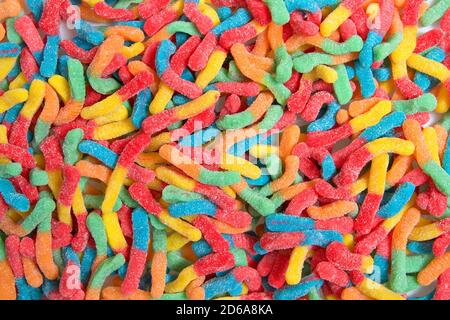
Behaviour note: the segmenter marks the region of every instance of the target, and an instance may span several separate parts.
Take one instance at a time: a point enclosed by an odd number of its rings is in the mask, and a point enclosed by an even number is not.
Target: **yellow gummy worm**
[[[16,89],[11,89],[5,92],[4,94],[0,96],[0,113],[2,113],[6,111],[15,105],[23,102],[27,100],[28,98],[28,91],[25,89],[20,88]]]
[[[162,81],[161,81],[159,85],[158,90],[154,98],[151,102],[149,106],[149,110],[151,114],[156,114],[162,112],[171,99],[175,91]]]
[[[373,159],[371,165],[369,176],[368,192],[378,195],[383,195],[385,189],[386,175],[387,169],[389,162],[389,156],[387,153],[383,153]]]
[[[390,290],[384,286],[374,281],[367,278],[365,278],[361,283],[357,285],[358,290],[362,292],[364,295],[368,296],[377,300],[407,300],[403,296],[397,293]]]
[[[117,198],[120,192],[121,187],[127,175],[128,171],[127,169],[118,164],[114,169],[111,175],[106,188],[104,200],[101,207],[103,213],[109,213],[113,212],[113,208]]]
[[[366,144],[365,146],[369,152],[375,156],[385,153],[396,153],[396,154],[408,156],[413,154],[415,149],[414,144],[410,141],[398,138],[380,138]]]
[[[202,90],[216,77],[227,57],[227,53],[221,49],[217,49],[212,52],[204,69],[200,71],[194,83],[199,86]]]
[[[95,128],[94,131],[94,135],[93,140],[108,140],[120,137],[133,132],[136,131],[136,128],[129,117],[126,119],[106,124]]]
[[[137,56],[142,53],[145,49],[144,43],[138,42],[128,46],[123,46],[120,51],[120,53],[128,59],[130,59]]]
[[[239,172],[242,175],[251,179],[258,179],[261,175],[261,169],[256,165],[255,165],[249,161],[245,160],[244,158],[236,157],[232,155],[226,153],[222,155],[222,160],[220,166],[222,169]]]
[[[349,121],[349,123],[354,133],[360,132],[370,126],[377,124],[381,119],[383,117],[392,111],[392,102],[388,100],[384,100],[379,102],[366,112],[361,114]]]
[[[181,219],[170,216],[166,210],[163,210],[158,217],[161,222],[173,230],[177,232],[191,241],[195,242],[200,240],[202,236],[201,231],[190,224],[186,222]]]
[[[105,115],[94,118],[94,123],[95,121],[96,125],[100,126],[111,123],[124,120],[128,118],[129,114],[127,108],[122,104],[123,105],[119,105],[116,109],[109,113]]]
[[[124,236],[119,222],[117,212],[102,212],[102,218],[104,223],[107,236],[108,242],[113,250],[122,251],[128,245],[126,240]]]
[[[23,72],[20,72],[19,75],[15,76],[17,77],[9,83],[9,89],[15,89],[22,88],[28,81],[25,76]]]
[[[0,58],[0,81],[3,81],[7,76],[13,68],[16,63],[17,57],[2,57],[4,58]]]
[[[26,119],[31,120],[41,105],[44,99],[46,87],[45,82],[36,79],[32,81],[30,87],[28,100],[25,102],[24,106],[21,111],[20,114],[26,118]]]
[[[309,246],[298,246],[293,249],[290,257],[288,267],[286,271],[285,279],[287,284],[292,285],[298,284],[301,280],[303,267],[305,261],[309,250]]]
[[[191,241],[187,238],[176,232],[173,232],[167,239],[167,251],[176,251],[180,249],[185,245]]]
[[[182,270],[179,274],[177,278],[173,281],[167,284],[165,288],[165,292],[170,293],[175,293],[179,292],[184,291],[187,286],[191,281],[195,280],[198,276],[195,271],[192,265],[191,265]]]
[[[249,150],[250,155],[257,158],[265,158],[273,154],[278,154],[279,152],[279,147],[277,146],[261,144],[257,144],[257,145],[252,146]]]
[[[425,142],[433,160],[437,162],[440,166],[441,164],[439,154],[439,148],[438,139],[436,131],[433,127],[428,127],[423,129],[423,137],[424,135]]]
[[[445,65],[436,61],[429,59],[418,54],[413,53],[407,60],[407,65],[412,68],[418,71],[438,79],[442,82],[445,82],[450,76],[450,72]]]
[[[320,25],[320,33],[325,37],[329,37],[333,32],[337,30],[342,23],[350,17],[351,13],[352,13],[350,9],[347,8],[343,5],[341,4],[335,9],[324,19]]]
[[[425,225],[421,225],[417,226],[414,228],[409,236],[409,239],[415,241],[425,241],[437,238],[438,237],[444,233],[439,227],[438,222],[434,222],[436,223],[432,223]]]
[[[69,100],[71,96],[69,83],[68,82],[63,76],[58,75],[54,75],[47,80],[50,85],[56,92],[65,104]]]

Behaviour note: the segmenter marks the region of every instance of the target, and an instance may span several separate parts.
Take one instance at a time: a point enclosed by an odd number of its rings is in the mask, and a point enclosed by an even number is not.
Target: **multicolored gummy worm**
[[[0,0],[0,300],[200,300],[219,299],[242,300],[450,300],[450,112],[450,1],[391,0]]]

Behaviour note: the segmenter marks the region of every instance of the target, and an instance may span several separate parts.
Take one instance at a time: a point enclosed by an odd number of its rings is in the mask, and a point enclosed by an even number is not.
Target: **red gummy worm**
[[[176,52],[172,55],[170,63],[172,69],[176,74],[181,75],[183,71],[187,66],[190,59],[196,50],[201,45],[202,40],[198,35],[192,36],[181,45]]]
[[[144,71],[143,72],[139,72],[133,79],[119,89],[117,92],[121,97],[122,101],[126,101],[127,100],[138,93],[139,92],[150,85],[153,81],[153,76],[150,72]]]
[[[358,235],[364,235],[369,233],[373,227],[375,217],[382,200],[383,196],[376,194],[368,193],[365,198],[363,203],[360,208],[358,215],[355,220],[355,229]]]
[[[32,204],[36,203],[39,199],[39,193],[37,187],[32,185],[31,184],[23,175],[18,175],[18,176],[10,178],[10,180],[13,184],[16,189],[18,189],[27,197],[31,204]]]
[[[256,31],[254,27],[250,24],[246,24],[246,25],[236,28],[225,31],[221,36],[219,40],[220,45],[225,49],[229,50],[233,44],[238,43],[244,43],[249,40],[256,36]]]
[[[342,234],[346,234],[352,232],[354,228],[354,222],[352,218],[350,217],[337,217],[339,218],[334,218],[327,220],[319,220],[315,222],[315,228],[319,230],[333,230],[337,231]]]
[[[125,66],[127,62],[127,58],[121,54],[120,53],[116,53],[113,57],[111,61],[102,72],[102,77],[105,78],[109,76],[119,69],[123,66]]]
[[[217,44],[217,40],[216,36],[212,33],[208,33],[201,41],[199,45],[197,46],[195,50],[189,58],[188,62],[188,66],[194,71],[200,71],[205,67],[209,57],[215,48]]]
[[[40,145],[40,148],[43,154],[45,161],[45,170],[50,171],[58,169],[63,166],[64,162],[59,141],[56,135],[52,135],[43,140]]]
[[[263,1],[259,0],[245,0],[248,9],[253,17],[258,23],[262,25],[266,25],[270,23],[271,21],[271,14],[269,9],[265,3]]]
[[[349,283],[350,279],[346,272],[339,269],[329,262],[323,261],[318,264],[314,270],[318,277],[324,280],[328,281],[341,287],[346,287]]]
[[[149,213],[153,214],[157,216],[160,214],[163,209],[155,200],[153,196],[150,191],[145,184],[141,183],[135,183],[130,186],[128,190],[132,198],[136,201]]]
[[[60,10],[63,0],[47,0],[44,5],[43,11],[41,17],[39,21],[39,26],[43,31],[49,35],[56,35],[59,33],[60,15]]]
[[[105,18],[114,20],[119,21],[125,21],[132,20],[135,18],[135,14],[130,10],[123,8],[113,8],[109,6],[106,2],[102,1],[97,3],[94,6],[94,12],[98,15]]]
[[[239,228],[243,228],[246,227],[251,224],[252,220],[251,216],[248,212],[244,211],[228,211],[220,209],[217,209],[217,211],[215,217],[216,219],[225,223],[233,227]]]
[[[349,188],[343,187],[334,188],[331,184],[326,181],[322,179],[317,179],[314,188],[317,193],[320,197],[325,198],[331,200],[350,200],[352,197],[351,192]]]
[[[38,52],[44,50],[44,44],[39,34],[39,33],[30,17],[24,15],[15,20],[14,25],[16,30],[32,53]]]
[[[306,208],[312,206],[316,203],[318,198],[317,194],[313,188],[307,188],[295,196],[290,202],[285,211],[286,214],[295,215],[300,216]]]
[[[249,97],[258,95],[258,94],[260,90],[259,85],[255,82],[218,82],[213,85],[218,89],[216,90],[218,90],[226,94],[235,94],[241,96]]]
[[[0,154],[5,156],[15,162],[20,162],[24,168],[34,168],[36,165],[35,159],[33,157],[26,149],[10,144],[0,144]]]
[[[326,249],[326,255],[327,259],[335,265],[342,270],[359,270],[361,266],[362,260],[362,256],[355,253],[351,253],[347,247],[343,244],[336,241],[333,241]]]
[[[24,278],[24,272],[21,258],[20,253],[20,238],[16,235],[9,235],[5,241],[5,246],[7,258],[10,266],[16,278]]]
[[[289,249],[299,245],[304,238],[304,234],[300,232],[267,232],[263,234],[260,240],[261,249],[262,248],[268,251],[280,250],[285,249]]]
[[[199,9],[197,4],[193,2],[184,2],[183,12],[189,20],[193,22],[196,27],[201,34],[205,34],[209,31],[214,27],[213,21],[208,16],[203,14]]]
[[[143,150],[147,147],[151,140],[150,136],[144,133],[139,133],[130,140],[123,150],[119,157],[118,162],[122,167],[128,168],[132,164],[133,164],[139,154],[143,152]]]
[[[96,54],[97,50],[97,47],[94,47],[89,50],[85,50],[77,46],[72,40],[65,39],[60,42],[60,45],[69,56],[75,59],[77,59],[81,62],[86,64],[91,63]]]
[[[221,252],[219,253],[212,253],[199,259],[193,264],[194,270],[198,276],[205,276],[214,273],[229,270],[235,265],[234,256],[231,252]]]
[[[171,7],[167,7],[152,16],[148,18],[144,24],[143,28],[146,34],[150,37],[154,35],[155,34],[166,25],[171,22],[172,22],[178,18],[178,13],[170,8]]]
[[[213,252],[228,252],[230,247],[228,243],[217,230],[214,224],[210,220],[209,218],[203,215],[198,215],[191,223],[202,232],[203,237],[207,243],[211,246]]]
[[[71,206],[72,202],[73,196],[78,185],[80,178],[80,174],[77,168],[73,166],[69,165],[64,165],[62,168],[63,182],[61,186],[58,198],[58,201],[62,204],[66,206]]]
[[[32,54],[28,48],[23,48],[20,54],[20,67],[22,72],[27,80],[27,81],[31,81],[34,77],[35,74],[39,72],[39,67],[35,59]]]
[[[324,104],[328,104],[335,100],[334,96],[328,92],[324,91],[320,91],[311,95],[305,107],[300,113],[301,116],[305,121],[310,122],[314,121],[317,117],[321,108]]]
[[[312,92],[312,81],[308,79],[307,79],[303,76],[300,81],[299,87],[297,92],[296,92],[289,97],[287,101],[287,105],[289,110],[296,113],[300,113],[305,107],[307,103]]]
[[[138,5],[138,12],[141,17],[145,19],[152,17],[164,8],[169,4],[170,0],[146,0]]]
[[[282,287],[285,283],[285,276],[289,263],[290,253],[286,250],[277,252],[276,257],[269,275],[268,280],[269,285],[273,287],[278,289]]]
[[[419,53],[427,49],[435,46],[439,44],[442,40],[444,36],[444,32],[442,30],[438,29],[433,29],[419,36],[416,41],[416,46],[414,50],[415,53]]]

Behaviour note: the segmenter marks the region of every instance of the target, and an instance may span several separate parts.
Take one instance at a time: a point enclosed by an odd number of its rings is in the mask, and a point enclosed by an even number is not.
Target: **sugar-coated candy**
[[[421,0],[232,0],[122,0],[118,1],[6,0],[0,4],[0,300],[33,300],[268,299],[293,300],[450,300],[450,142],[448,138],[450,95],[450,0],[439,0],[429,4]],[[429,285],[432,292],[417,297]]]

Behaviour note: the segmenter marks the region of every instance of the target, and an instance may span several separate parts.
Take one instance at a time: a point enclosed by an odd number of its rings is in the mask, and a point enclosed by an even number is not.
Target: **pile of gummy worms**
[[[147,0],[3,0],[0,9],[0,299],[236,299],[240,300],[261,299],[450,299],[450,141],[447,137],[450,126],[450,0],[439,0],[430,5],[420,0]]]

